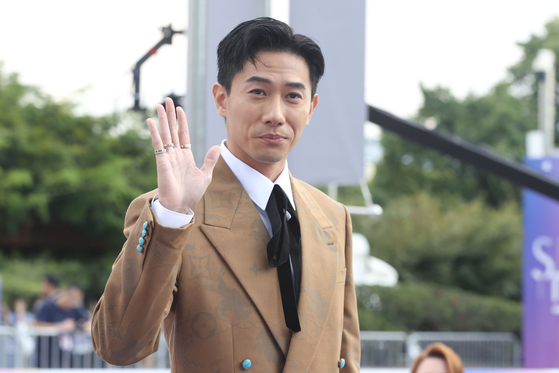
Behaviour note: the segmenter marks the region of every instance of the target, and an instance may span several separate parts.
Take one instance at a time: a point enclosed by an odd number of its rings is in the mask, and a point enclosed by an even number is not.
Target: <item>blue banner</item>
[[[528,189],[524,189],[523,195],[524,234],[523,269],[523,363],[525,368],[559,368],[559,362],[559,202]],[[541,159],[526,159],[525,164],[530,167],[541,172],[554,179],[559,179],[559,159],[550,157]]]

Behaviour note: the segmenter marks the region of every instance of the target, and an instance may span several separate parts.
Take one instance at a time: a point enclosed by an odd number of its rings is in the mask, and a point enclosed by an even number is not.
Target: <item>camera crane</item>
[[[173,30],[171,23],[168,27],[162,27],[161,30],[163,33],[163,38],[142,57],[136,63],[133,70],[134,92],[134,106],[130,110],[137,112],[145,112],[146,109],[140,105],[140,68],[143,63],[150,57],[155,54],[160,47],[166,44],[172,44],[172,39],[175,34],[186,34],[186,30],[181,31]],[[176,102],[182,97],[171,94],[172,95],[168,95]]]

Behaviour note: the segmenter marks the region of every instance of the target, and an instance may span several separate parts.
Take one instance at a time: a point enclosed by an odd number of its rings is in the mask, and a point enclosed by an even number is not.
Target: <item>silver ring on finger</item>
[[[191,148],[191,144],[182,144],[179,146],[183,149],[189,149]]]
[[[164,144],[165,149],[167,147],[175,148],[173,147],[175,147],[174,143],[170,143],[168,144]]]
[[[159,150],[155,150],[154,153],[155,155],[162,154],[166,153],[167,151],[166,149],[163,149]]]

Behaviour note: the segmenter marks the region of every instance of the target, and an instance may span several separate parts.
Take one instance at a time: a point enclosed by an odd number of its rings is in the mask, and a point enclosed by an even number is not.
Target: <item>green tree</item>
[[[32,238],[31,246],[35,245],[37,250],[45,249],[38,232],[48,232],[48,227],[69,227],[78,232],[84,242],[99,237],[108,242],[122,242],[122,223],[126,209],[131,200],[142,193],[156,187],[155,166],[149,138],[135,128],[124,130],[121,117],[102,117],[80,116],[73,114],[71,103],[57,102],[34,87],[25,86],[19,83],[17,75],[4,73],[0,67],[0,231],[3,237],[0,241],[0,249],[6,250],[12,246],[9,237],[23,232]],[[108,247],[90,250],[90,246],[74,248],[77,256]],[[55,252],[57,247],[49,247]]]
[[[462,100],[455,98],[449,90],[439,87],[431,89],[421,87],[424,98],[424,104],[415,119],[421,123],[432,117],[438,125],[436,131],[455,136],[489,149],[502,156],[520,162],[525,152],[525,138],[526,132],[537,127],[537,108],[535,79],[531,66],[539,48],[547,48],[553,50],[559,57],[559,19],[555,18],[545,26],[546,33],[542,36],[532,36],[527,42],[518,44],[524,51],[524,55],[518,63],[510,68],[511,78],[498,84],[487,94],[478,96],[470,95]],[[455,195],[467,200],[482,198],[492,206],[497,207],[509,200],[520,201],[519,189],[508,182],[477,170],[456,160],[420,146],[403,140],[394,135],[384,132],[382,142],[385,153],[384,158],[378,166],[377,174],[372,186],[376,200],[385,204],[390,198],[415,193],[422,190],[438,196]]]
[[[362,232],[368,239],[371,245],[371,254],[391,264],[398,271],[401,282],[428,282],[461,289],[480,294],[516,300],[520,299],[522,233],[519,209],[515,203],[510,202],[497,209],[488,207],[479,199],[467,203],[455,197],[442,199],[423,192],[416,195],[398,198],[389,201],[381,218],[373,222],[362,219],[355,219],[355,229]]]
[[[545,25],[545,34],[541,36],[532,34],[527,42],[519,42],[518,44],[523,50],[524,54],[521,60],[509,69],[515,83],[519,85],[519,94],[532,95],[536,95],[534,75],[532,68],[532,64],[539,50],[543,48],[552,50],[558,58],[559,56],[559,18],[556,17]],[[556,77],[559,77],[559,64],[556,64]]]
[[[507,181],[477,170],[468,165],[432,150],[399,138],[395,135],[384,132],[382,142],[386,154],[380,163],[372,186],[376,200],[385,203],[392,197],[416,193],[421,190],[440,196],[459,196],[465,200],[482,198],[491,205],[496,207],[510,200],[520,201],[519,189]],[[499,83],[488,94],[480,97],[469,96],[463,100],[456,99],[448,90],[441,88],[428,89],[422,86],[424,104],[417,115],[420,122],[433,117],[438,124],[436,131],[455,136],[477,144],[510,159],[521,161],[524,152],[526,131],[536,127],[536,120],[530,107],[531,103],[530,99],[516,97],[511,94],[511,83]]]
[[[105,254],[93,260],[84,261],[77,258],[56,259],[47,253],[43,253],[30,258],[25,258],[19,255],[11,255],[7,256],[0,253],[0,276],[2,280],[3,289],[2,300],[10,304],[17,297],[24,297],[28,302],[28,306],[41,292],[41,280],[46,273],[55,273],[60,277],[62,289],[72,282],[78,282],[84,289],[87,300],[97,300],[103,292],[104,287],[110,273],[112,264],[115,258],[114,254]]]
[[[470,331],[493,332],[513,332],[520,335],[521,331],[521,303],[513,301],[480,295],[453,288],[427,283],[401,283],[397,287],[391,288],[372,286],[362,286],[357,288],[358,308],[361,330],[410,331]]]
[[[450,324],[439,321],[456,312],[455,304],[451,307],[439,302],[440,309],[427,312],[419,324],[405,323],[406,318],[413,318],[418,309],[429,309],[428,305],[438,303],[426,288],[412,289],[415,284],[426,282],[450,288],[458,288],[488,297],[505,298],[513,303],[499,305],[511,316],[506,324],[518,332],[521,267],[522,230],[520,206],[520,188],[494,176],[481,172],[466,164],[385,132],[383,136],[384,157],[378,166],[376,176],[371,185],[376,202],[384,206],[384,214],[376,221],[360,218],[354,218],[355,230],[365,234],[370,241],[372,254],[395,266],[399,273],[401,282],[399,289],[382,293],[386,301],[383,313],[373,315],[362,308],[363,320],[376,316],[400,329],[445,330]],[[542,48],[552,49],[559,57],[559,19],[554,19],[546,25],[544,36],[531,36],[527,42],[518,44],[524,49],[524,55],[518,63],[510,68],[510,78],[495,85],[486,95],[470,95],[463,99],[456,98],[448,89],[437,87],[431,89],[421,86],[424,104],[414,119],[421,123],[429,120],[437,122],[436,131],[460,138],[488,149],[506,158],[521,162],[525,152],[525,133],[537,126],[536,84],[531,66],[538,50]],[[422,306],[420,301],[409,303],[410,293],[422,293],[421,299],[428,299]],[[455,324],[452,330],[466,330]],[[467,327],[488,330],[487,326]],[[437,318],[428,318],[431,312]],[[406,309],[413,313],[404,315]],[[503,323],[499,328],[507,330]]]

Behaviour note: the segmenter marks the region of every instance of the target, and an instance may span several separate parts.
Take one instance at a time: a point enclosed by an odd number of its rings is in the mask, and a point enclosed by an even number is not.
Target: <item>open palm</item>
[[[179,107],[175,110],[173,102],[169,97],[165,99],[166,111],[161,104],[156,107],[159,120],[159,131],[156,124],[152,119],[148,119],[147,123],[151,134],[154,151],[166,150],[167,151],[156,155],[157,174],[160,205],[170,210],[181,213],[187,213],[202,197],[211,181],[213,169],[217,162],[220,152],[220,146],[213,146],[207,153],[202,168],[197,168],[190,146],[190,140],[186,113]]]

